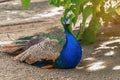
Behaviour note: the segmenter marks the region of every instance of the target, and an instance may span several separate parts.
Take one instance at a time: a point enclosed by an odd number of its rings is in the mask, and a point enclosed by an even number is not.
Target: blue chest
[[[60,55],[58,58],[56,62],[57,62],[57,65],[61,68],[73,68],[79,63],[82,56],[82,49],[79,44],[75,37],[70,33],[66,33],[66,41],[65,45],[64,45]]]

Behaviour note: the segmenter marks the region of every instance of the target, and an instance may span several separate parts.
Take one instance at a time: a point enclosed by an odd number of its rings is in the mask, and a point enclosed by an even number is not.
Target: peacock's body
[[[76,65],[80,62],[82,55],[82,48],[81,48],[79,43],[69,30],[68,27],[69,26],[68,19],[65,19],[63,24],[64,26],[66,37],[66,41],[63,47],[59,45],[58,41],[49,39],[36,37],[32,39],[26,43],[23,44],[26,45],[22,47],[23,51],[23,52],[15,57],[15,60],[18,60],[26,62],[26,63],[34,65],[38,67],[47,68],[54,68],[52,67],[59,68],[72,68],[76,67]],[[14,49],[17,50],[19,49]],[[60,49],[62,48],[62,50]],[[61,52],[59,51],[61,50]],[[60,52],[60,55],[59,53]]]
[[[55,61],[54,66],[60,68],[72,68],[77,67],[75,66],[79,63],[82,56],[82,49],[79,44],[79,43],[69,30],[68,27],[70,25],[65,22],[64,26],[66,37],[66,41],[64,45],[60,55]]]

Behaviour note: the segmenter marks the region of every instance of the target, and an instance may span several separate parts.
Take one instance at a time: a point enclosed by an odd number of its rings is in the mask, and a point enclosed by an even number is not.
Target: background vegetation
[[[66,17],[70,19],[70,23],[69,30],[74,34],[77,39],[82,41],[85,44],[89,44],[95,42],[96,38],[96,34],[99,29],[101,26],[102,25],[107,26],[108,24],[112,19],[114,14],[120,15],[120,1],[118,0],[48,0],[49,3],[57,7],[63,6],[62,7],[64,8],[64,12],[62,18],[61,16],[61,21],[63,21],[63,18]],[[24,9],[28,9],[30,4],[30,0],[21,0],[22,4]],[[79,24],[79,29],[77,33],[76,34],[74,33],[73,32],[72,28],[77,25],[76,24],[76,23]],[[80,17],[82,17],[82,21],[80,23]]]

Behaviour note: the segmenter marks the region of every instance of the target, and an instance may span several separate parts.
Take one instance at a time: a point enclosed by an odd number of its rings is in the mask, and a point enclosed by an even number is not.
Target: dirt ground
[[[15,61],[13,59],[14,56],[8,55],[4,53],[0,53],[0,80],[120,80],[120,24],[112,24],[107,27],[105,27],[101,28],[101,29],[97,35],[97,40],[95,43],[88,46],[83,46],[82,44],[83,52],[83,56],[81,61],[79,65],[74,69],[44,69],[36,68],[36,67]],[[1,13],[0,11],[0,16],[3,16],[3,18],[0,17],[1,20],[0,25],[1,25],[0,30],[0,41],[7,41],[17,39],[17,38],[31,35],[36,34],[45,33],[49,33],[62,37],[64,37],[59,20],[61,15],[59,14],[61,13],[57,13],[54,15],[50,14],[51,16],[48,15],[47,17],[39,15],[35,16],[38,17],[33,19],[33,15],[44,13],[45,15],[44,11],[50,13],[51,8],[53,8],[53,6],[47,6],[47,1],[41,0],[35,0],[37,5],[37,7],[32,7],[27,11],[23,11],[20,6],[16,7],[12,7],[11,10],[9,5],[9,9],[3,10],[7,7],[3,7],[2,5],[6,5],[13,2],[17,4],[17,0],[16,1],[12,1],[8,3],[3,3],[0,7]],[[28,16],[22,17],[21,15],[17,13],[11,14],[8,12],[9,10],[13,12],[16,11],[20,12],[19,11],[21,8],[21,11],[27,15],[28,14],[30,15]],[[38,6],[38,3],[42,5]],[[3,12],[1,11],[4,10]]]

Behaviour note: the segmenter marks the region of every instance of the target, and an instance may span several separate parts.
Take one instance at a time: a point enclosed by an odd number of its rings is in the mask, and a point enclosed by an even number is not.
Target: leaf
[[[80,2],[83,6],[84,5],[92,0],[80,0]]]
[[[72,21],[75,16],[76,15],[72,14],[69,16],[70,22],[70,24],[69,29],[71,33],[73,33],[72,29],[73,23]]]
[[[21,0],[22,5],[25,10],[27,10],[29,8],[30,4],[30,0]]]
[[[60,1],[58,0],[54,0],[54,2],[52,2],[56,5],[55,6],[59,7],[60,5]]]
[[[83,9],[83,4],[82,6],[80,2],[76,2],[76,5],[74,7],[73,13],[75,16],[72,21],[74,24],[75,25],[77,21],[78,17],[81,13]]]
[[[89,17],[92,12],[92,6],[87,6],[83,11],[82,15],[83,17],[83,21],[82,22],[84,26],[86,21],[86,20],[88,17],[88,15]]]
[[[120,6],[115,9],[117,10],[115,10],[118,15],[120,15]]]
[[[53,0],[48,0],[48,3],[51,4],[53,3]]]
[[[95,31],[90,28],[86,28],[83,35],[82,36],[83,39],[82,42],[84,45],[90,44],[95,42],[96,38],[96,34]]]
[[[80,24],[80,29],[78,33],[79,34],[76,34],[78,40],[81,40],[82,39],[82,35],[86,27],[85,28],[86,25],[85,24],[87,19],[92,12],[92,6],[88,6],[84,8],[82,14],[83,19],[81,25]]]

